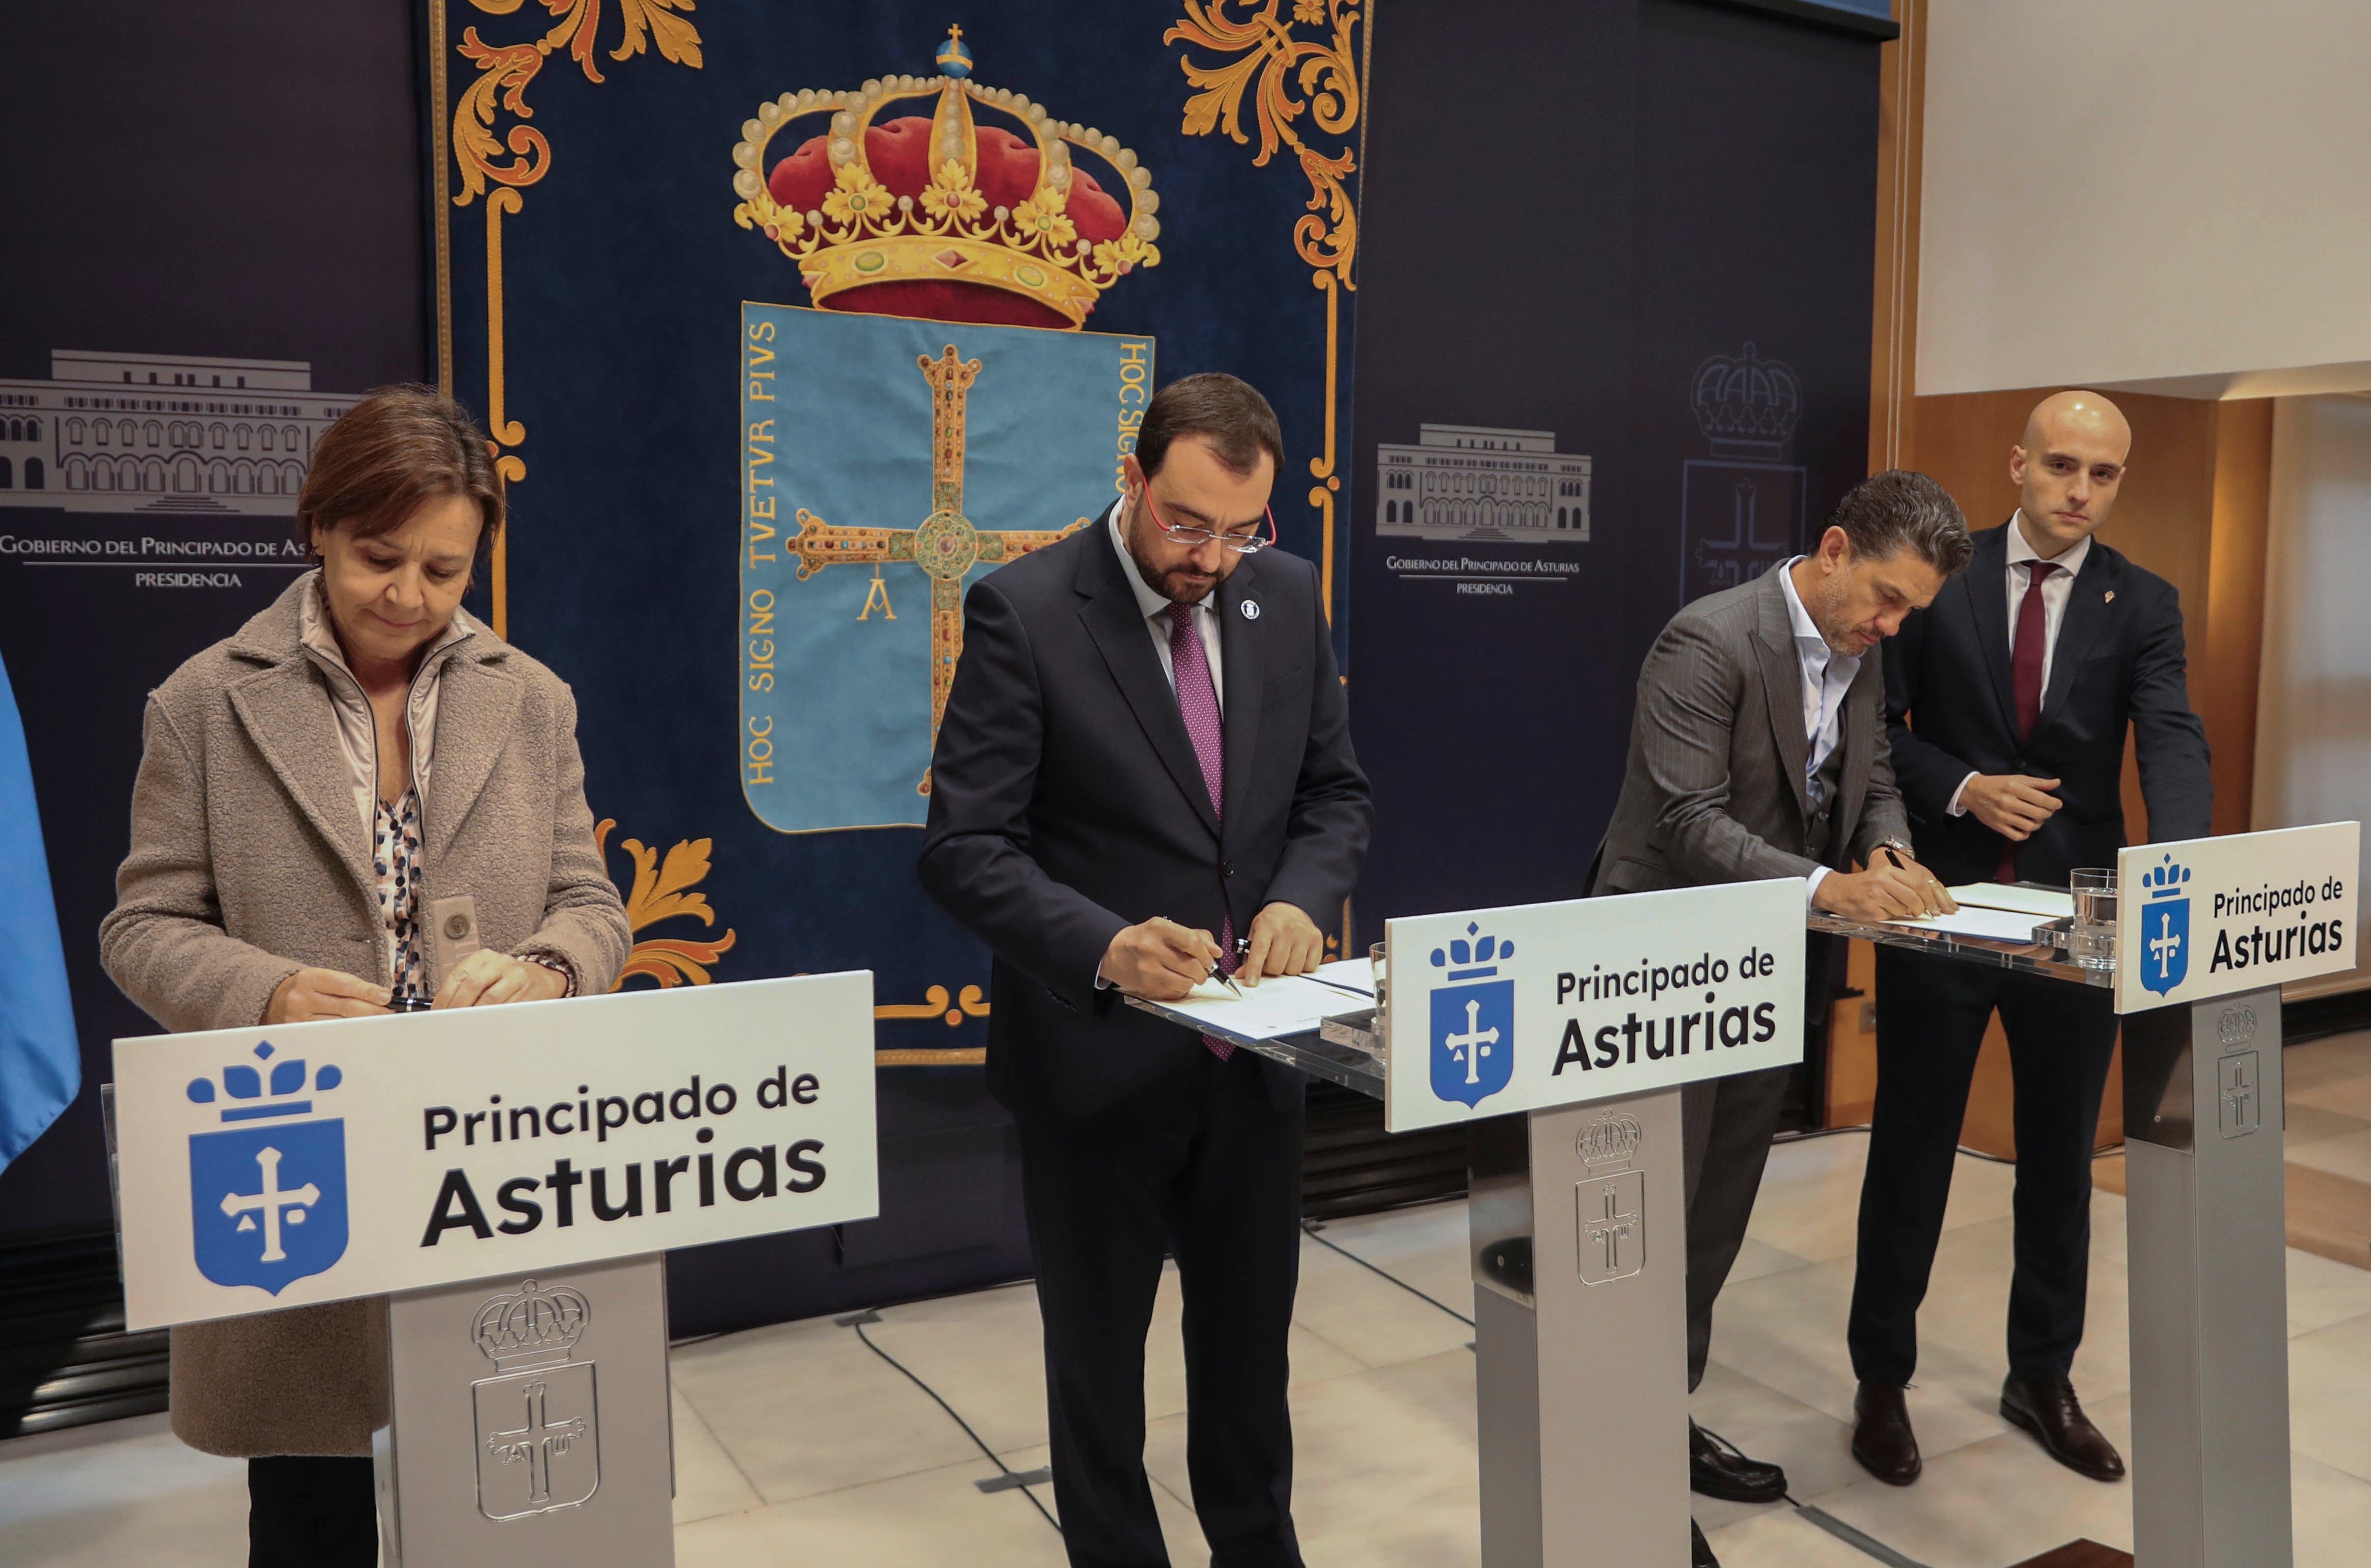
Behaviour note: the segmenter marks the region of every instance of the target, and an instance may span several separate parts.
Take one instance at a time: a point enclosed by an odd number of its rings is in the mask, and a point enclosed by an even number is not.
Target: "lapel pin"
[[[2112,603],[2115,596],[2114,591],[2111,590],[2104,594],[2103,603]]]
[[[1246,620],[1256,620],[1260,616],[1260,607],[1256,601],[1245,599],[1240,602],[1241,614]]]

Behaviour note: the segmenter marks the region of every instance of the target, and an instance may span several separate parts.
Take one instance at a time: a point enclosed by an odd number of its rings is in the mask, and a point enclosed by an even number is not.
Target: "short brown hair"
[[[1266,452],[1279,475],[1285,462],[1280,426],[1272,407],[1259,391],[1240,378],[1221,373],[1206,373],[1180,378],[1157,391],[1148,407],[1137,435],[1136,455],[1147,477],[1157,473],[1173,441],[1186,434],[1204,436],[1221,462],[1239,476],[1252,473],[1260,452]]]
[[[1962,571],[1972,556],[1972,541],[1960,509],[1939,483],[1923,473],[1891,469],[1865,479],[1845,492],[1827,524],[1844,530],[1855,557],[1874,559],[1890,559],[1905,550],[1912,551],[1948,580]]]
[[[399,527],[425,502],[456,495],[477,501],[483,522],[476,553],[480,563],[488,558],[505,516],[504,500],[483,432],[465,408],[425,386],[403,385],[375,389],[353,405],[318,437],[296,507],[295,534],[300,547],[312,549],[314,530],[349,529],[357,539],[380,536]]]

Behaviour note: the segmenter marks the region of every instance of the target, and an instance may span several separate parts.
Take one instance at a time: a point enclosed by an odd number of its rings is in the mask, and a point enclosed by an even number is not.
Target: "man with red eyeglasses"
[[[1352,751],[1318,576],[1312,564],[1277,550],[1268,495],[1285,457],[1277,417],[1259,392],[1232,376],[1203,374],[1164,386],[1147,405],[1120,496],[1094,525],[985,576],[966,594],[964,650],[937,742],[919,876],[935,901],[993,950],[988,1083],[1016,1120],[1045,1340],[1054,1482],[1070,1562],[1083,1568],[1164,1568],[1169,1561],[1144,1464],[1144,1349],[1165,1254],[1175,1256],[1182,1286],[1191,1498],[1215,1562],[1225,1568],[1299,1568],[1291,1516],[1287,1342],[1299,1261],[1302,1081],[1286,1067],[1124,1006],[1125,995],[1174,1000],[1215,973],[1243,985],[1317,967],[1330,923],[1355,884],[1371,828],[1371,796]]]

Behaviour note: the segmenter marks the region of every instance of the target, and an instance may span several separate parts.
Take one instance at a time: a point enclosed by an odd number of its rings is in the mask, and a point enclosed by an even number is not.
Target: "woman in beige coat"
[[[601,993],[612,986],[630,946],[630,928],[594,838],[568,686],[460,609],[460,598],[503,524],[503,502],[481,433],[460,407],[423,388],[391,388],[364,398],[320,437],[297,508],[297,535],[319,563],[231,638],[194,656],[151,696],[118,905],[100,927],[103,964],[126,995],[169,1030],[190,1031],[378,1014],[417,997],[447,1008]],[[200,1450],[249,1459],[251,1566],[332,1568],[376,1562],[370,1433],[387,1421],[383,1304],[353,1300],[181,1327],[172,1332],[171,1412],[176,1434]],[[483,946],[442,974],[423,921],[466,894]]]

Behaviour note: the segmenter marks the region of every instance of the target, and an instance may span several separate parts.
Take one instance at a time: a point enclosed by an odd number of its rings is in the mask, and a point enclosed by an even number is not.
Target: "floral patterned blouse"
[[[399,993],[421,993],[424,979],[419,928],[420,895],[417,863],[421,853],[420,801],[416,790],[408,790],[392,807],[382,798],[376,802],[373,855],[381,918],[392,955],[391,987]]]

